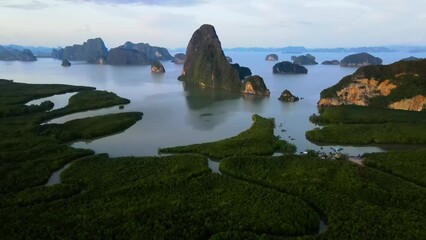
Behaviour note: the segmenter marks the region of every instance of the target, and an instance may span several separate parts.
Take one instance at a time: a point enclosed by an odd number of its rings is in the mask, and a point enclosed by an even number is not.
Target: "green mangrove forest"
[[[255,115],[250,128],[234,137],[214,142],[159,149],[165,156],[111,158],[106,154],[96,154],[92,151],[72,148],[68,143],[79,139],[93,139],[123,131],[142,119],[141,112],[125,112],[70,121],[62,124],[41,124],[51,119],[77,112],[125,104],[130,102],[112,93],[81,86],[29,84],[0,80],[0,239],[7,239],[381,239],[426,239],[426,205],[425,150],[367,154],[363,156],[365,165],[361,166],[345,160],[322,160],[314,154],[302,156],[294,155],[295,146],[274,136],[274,120]],[[29,106],[24,104],[31,100],[67,92],[77,92],[66,107],[54,110],[51,101]],[[363,124],[409,124],[409,118],[419,126],[424,122],[410,115],[404,121],[390,113],[395,119],[383,121],[381,113],[373,119],[365,119]],[[58,184],[46,186],[50,175],[70,163],[62,173]],[[213,173],[208,166],[209,157],[219,162],[221,174]],[[327,119],[325,111],[319,118],[333,127],[335,117]],[[361,116],[342,114],[348,123]],[[273,152],[282,152],[283,156],[273,157]]]

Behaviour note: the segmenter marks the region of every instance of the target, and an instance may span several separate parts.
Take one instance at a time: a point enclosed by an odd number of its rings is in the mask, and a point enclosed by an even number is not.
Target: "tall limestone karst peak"
[[[194,32],[187,46],[185,62],[183,68],[182,75],[178,78],[188,84],[208,88],[218,89],[230,91],[240,91],[241,83],[238,70],[231,65],[226,58],[223,52],[220,41],[216,33],[215,29],[212,25],[204,24]]]
[[[378,108],[384,108],[417,111],[422,111],[426,109],[426,59],[415,61],[401,61],[388,65],[373,65],[361,67],[353,74],[345,77],[332,87],[325,89],[321,92],[321,97],[318,103],[319,106],[353,105],[366,106],[370,106]]]
[[[82,44],[75,44],[72,46],[67,46],[63,49],[53,50],[52,52],[52,56],[62,60],[66,59],[70,61],[85,61],[89,63],[104,63],[108,55],[108,51],[102,39],[100,38],[95,38],[93,39],[89,39]]]

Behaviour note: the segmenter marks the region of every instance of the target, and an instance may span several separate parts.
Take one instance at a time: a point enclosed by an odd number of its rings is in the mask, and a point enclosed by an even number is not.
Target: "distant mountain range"
[[[50,57],[52,52],[53,48],[40,46],[24,46],[12,44],[8,44],[10,45],[0,45],[1,46],[5,48],[8,48],[17,50],[21,51],[25,49],[29,49],[36,57]]]
[[[242,47],[234,48],[225,48],[224,51],[237,51],[242,52],[246,51],[263,52],[271,52],[292,53],[297,54],[301,53],[314,52],[352,52],[350,53],[359,52],[368,52],[372,53],[377,52],[409,52],[411,53],[426,52],[426,46],[391,46],[383,47],[385,46],[367,47],[343,48],[306,48],[302,46],[287,46],[289,47],[277,48],[266,48],[252,47],[246,48]]]
[[[228,48],[224,48],[224,51],[232,51],[243,52],[247,51],[256,52],[271,52],[292,53],[296,54],[300,53],[304,53],[311,52],[309,53],[320,52],[368,52],[372,53],[377,52],[402,52],[417,53],[426,52],[426,46],[414,46],[396,45],[391,46],[385,46],[365,47],[343,48],[307,48],[303,46],[290,46],[279,48],[246,47]],[[15,49],[21,51],[25,49],[29,49],[37,57],[52,57],[52,51],[59,48],[55,48],[40,46],[24,46],[13,44],[7,45],[0,45],[5,48]],[[169,50],[172,52],[185,52],[187,48],[175,48]]]

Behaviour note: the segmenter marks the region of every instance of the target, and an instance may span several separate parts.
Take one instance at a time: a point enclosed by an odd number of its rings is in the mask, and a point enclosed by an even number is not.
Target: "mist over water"
[[[307,66],[308,74],[296,75],[272,75],[272,66],[277,62],[268,62],[264,60],[265,56],[272,52],[225,52],[234,62],[250,68],[254,75],[260,75],[271,92],[271,97],[241,96],[226,92],[185,88],[177,78],[181,72],[182,66],[167,61],[162,62],[167,72],[162,75],[150,74],[150,66],[123,66],[93,65],[76,62],[69,68],[60,67],[60,60],[48,59],[40,59],[36,62],[0,62],[0,78],[11,79],[17,82],[36,83],[55,83],[92,86],[100,90],[112,91],[123,97],[130,99],[131,103],[121,110],[116,107],[76,114],[52,121],[55,122],[64,122],[71,119],[123,111],[140,111],[144,113],[142,120],[121,133],[88,142],[77,142],[72,145],[78,148],[90,148],[99,153],[107,153],[111,156],[137,156],[156,155],[159,147],[183,145],[217,140],[233,136],[250,127],[252,114],[258,114],[264,117],[275,118],[276,125],[275,134],[297,145],[298,151],[309,149],[320,150],[320,146],[311,143],[305,139],[305,131],[315,128],[308,120],[310,115],[317,112],[316,104],[322,90],[335,84],[343,77],[353,73],[357,68],[342,68],[338,66],[315,65]],[[385,65],[409,56],[426,57],[421,54],[395,52],[372,54],[383,59]],[[352,147],[344,146],[343,152],[355,155],[366,152],[383,151],[389,148],[376,146]],[[318,64],[325,60],[341,59],[350,53],[313,53]],[[297,103],[283,103],[277,99],[286,88],[295,95],[304,98]],[[290,60],[291,56],[301,54],[278,54],[279,61]],[[55,103],[62,100],[51,99]],[[324,151],[328,150],[329,146],[324,146]],[[283,127],[278,127],[281,122]]]

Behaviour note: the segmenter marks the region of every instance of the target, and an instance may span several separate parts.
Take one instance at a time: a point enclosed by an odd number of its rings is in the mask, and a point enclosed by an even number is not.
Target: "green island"
[[[294,156],[295,146],[273,136],[274,120],[253,115],[253,124],[249,129],[234,137],[215,142],[160,149],[166,156],[112,158],[105,154],[96,154],[92,151],[72,148],[67,143],[75,140],[96,138],[123,131],[141,119],[142,113],[135,112],[115,114],[70,121],[63,124],[41,124],[47,120],[80,111],[124,104],[129,101],[113,94],[88,88],[63,85],[46,85],[22,84],[0,79],[0,211],[0,235],[3,239],[244,239],[426,239],[426,195],[424,171],[425,150],[391,153],[366,154],[364,167],[345,160],[321,160],[316,155]],[[64,108],[50,111],[52,105],[24,106],[27,101],[66,92],[79,92],[70,99],[70,104]],[[58,184],[45,186],[52,173],[70,164],[62,173]],[[212,173],[207,165],[210,157],[220,162],[221,174]],[[278,158],[270,156],[277,150],[286,153]]]
[[[259,156],[271,155],[275,152],[289,153],[293,153],[296,151],[296,147],[292,144],[280,139],[273,135],[273,132],[275,127],[275,123],[273,119],[267,119],[255,114],[252,117],[253,123],[250,128],[234,137],[214,142],[166,148],[159,149],[159,153],[192,153],[201,154],[216,159],[222,159],[226,157],[250,155]]]

